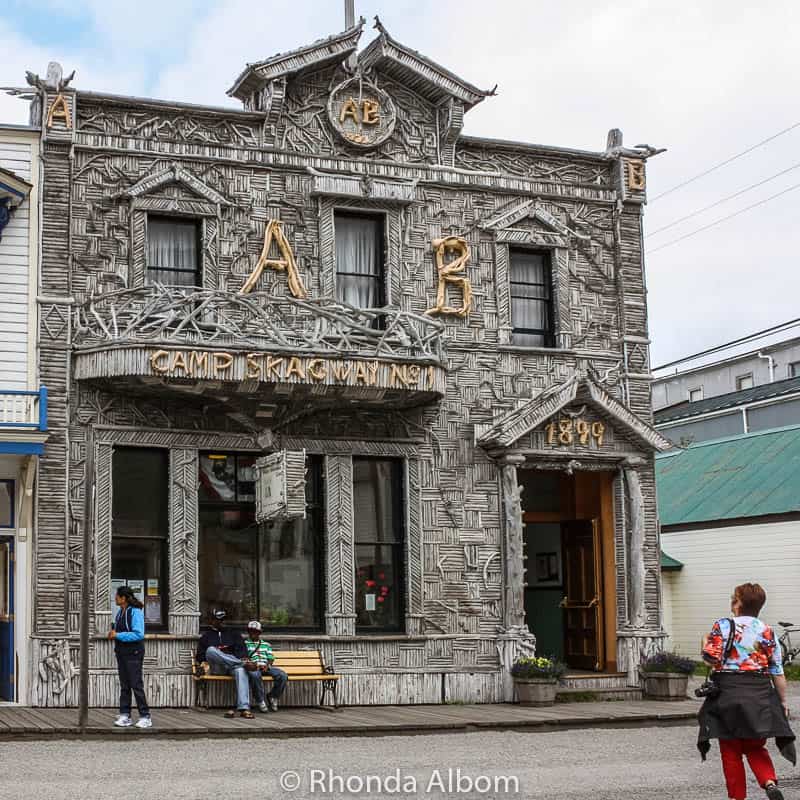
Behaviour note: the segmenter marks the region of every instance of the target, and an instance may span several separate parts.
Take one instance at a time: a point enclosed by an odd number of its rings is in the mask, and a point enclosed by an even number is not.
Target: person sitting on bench
[[[247,653],[241,633],[224,628],[224,621],[227,615],[225,609],[214,609],[211,615],[211,629],[203,633],[199,641],[196,654],[196,661],[201,664],[204,662],[210,665],[212,674],[223,674],[232,675],[236,684],[237,700],[236,709],[226,712],[225,716],[229,718],[235,717],[237,713],[244,718],[253,720],[254,716],[250,710],[248,671],[258,669],[255,664],[247,660]]]
[[[247,627],[248,638],[244,641],[248,659],[258,665],[258,671],[248,672],[254,695],[261,711],[264,712],[268,709],[274,712],[278,710],[278,700],[282,694],[288,681],[287,673],[273,665],[274,657],[271,645],[261,639],[262,625],[257,621],[250,621]],[[265,700],[262,675],[269,675],[272,679],[272,689],[267,695]]]

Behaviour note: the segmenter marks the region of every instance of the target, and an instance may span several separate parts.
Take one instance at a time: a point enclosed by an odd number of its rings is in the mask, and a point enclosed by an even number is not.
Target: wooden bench
[[[325,665],[321,651],[315,650],[299,650],[289,651],[275,650],[273,665],[287,673],[289,682],[302,681],[312,681],[321,682],[322,688],[320,706],[324,706],[326,695],[331,693],[334,708],[338,708],[337,699],[337,685],[340,675],[335,674],[333,667]],[[195,706],[204,706],[208,711],[208,682],[233,682],[233,675],[215,675],[203,668],[209,666],[198,664],[192,655],[192,676],[195,686]],[[264,674],[262,681],[271,682],[273,678]],[[202,696],[204,702],[200,702]]]

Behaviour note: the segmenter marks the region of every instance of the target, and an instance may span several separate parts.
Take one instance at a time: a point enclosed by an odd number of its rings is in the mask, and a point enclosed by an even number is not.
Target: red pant
[[[772,761],[765,747],[766,739],[723,739],[719,740],[722,763],[729,797],[733,800],[746,800],[747,795],[745,770],[742,758],[746,756],[751,769],[762,789],[767,782],[776,782],[776,775]]]

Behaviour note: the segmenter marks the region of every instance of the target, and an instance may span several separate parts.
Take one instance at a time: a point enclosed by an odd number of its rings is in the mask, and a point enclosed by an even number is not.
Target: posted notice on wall
[[[365,611],[376,611],[376,595],[373,593],[365,594]]]

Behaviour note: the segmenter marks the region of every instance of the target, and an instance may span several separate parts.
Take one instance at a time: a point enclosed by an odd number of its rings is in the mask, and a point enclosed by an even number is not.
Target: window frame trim
[[[383,255],[384,307],[395,309],[399,308],[401,295],[401,254],[403,249],[401,223],[405,213],[404,209],[390,206],[384,201],[374,201],[363,199],[348,200],[340,197],[319,197],[318,232],[320,247],[320,281],[321,295],[336,299],[336,275],[335,216],[337,212],[357,216],[384,216],[383,237]]]
[[[13,478],[4,478],[0,480],[0,484],[7,484],[10,488],[10,524],[7,525],[0,523],[0,531],[12,531],[16,529],[16,480]]]
[[[554,248],[544,248],[532,246],[519,246],[508,244],[508,251],[509,321],[511,327],[510,338],[510,344],[522,347],[540,347],[544,349],[557,349],[557,324],[558,310],[556,306],[556,281],[553,266]],[[515,297],[512,287],[516,285],[521,286],[541,286],[549,288],[549,295],[547,302],[550,311],[551,325],[550,330],[522,328],[514,326],[513,315],[513,300],[526,299],[540,302],[540,298],[523,298]],[[514,253],[527,253],[535,255],[541,255],[545,256],[546,282],[542,283],[531,283],[512,280],[512,262]],[[543,337],[544,345],[524,345],[513,340],[516,333],[527,335],[538,335]]]
[[[385,634],[407,634],[408,604],[409,600],[407,583],[409,570],[406,562],[408,557],[408,494],[406,460],[399,457],[376,455],[354,455],[351,459],[353,466],[352,473],[354,477],[356,460],[367,461],[388,461],[394,463],[392,481],[397,483],[396,489],[399,500],[399,509],[393,509],[393,515],[397,512],[397,520],[400,528],[398,537],[394,541],[384,542],[358,542],[353,529],[353,577],[354,611],[355,615],[354,626],[355,635],[366,637]],[[398,626],[365,627],[357,625],[358,611],[355,603],[356,593],[356,547],[361,546],[391,547],[394,552],[400,554],[396,581],[401,595],[398,602]],[[353,476],[353,490],[350,496],[355,500],[355,480]],[[355,501],[351,512],[355,519]]]
[[[172,592],[171,559],[172,532],[171,517],[171,496],[172,488],[171,455],[169,448],[151,446],[139,447],[122,444],[112,446],[110,470],[110,482],[112,487],[110,515],[109,581],[113,580],[113,551],[115,539],[129,542],[142,541],[156,541],[161,543],[160,551],[161,573],[159,580],[166,591],[161,593],[162,601],[162,623],[155,624],[146,622],[145,627],[157,634],[170,633],[170,615]],[[166,451],[167,497],[166,519],[167,525],[165,536],[125,536],[115,537],[114,532],[113,509],[113,463],[114,453],[120,449],[125,450],[135,450]],[[111,610],[112,617],[116,614],[113,604]]]
[[[147,211],[145,221],[145,284],[149,286],[148,277],[153,268],[149,263],[150,224],[153,219],[164,222],[168,221],[191,222],[195,231],[196,262],[194,270],[188,270],[172,267],[160,267],[158,271],[186,274],[193,272],[197,282],[191,285],[195,288],[204,288],[204,260],[203,253],[204,231],[204,222],[202,217],[188,214],[166,212],[162,213]],[[174,288],[190,289],[175,284]]]

